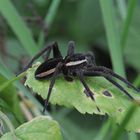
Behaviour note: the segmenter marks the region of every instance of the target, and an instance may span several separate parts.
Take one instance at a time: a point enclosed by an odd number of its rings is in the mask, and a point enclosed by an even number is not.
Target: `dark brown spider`
[[[94,101],[95,101],[93,94],[94,96],[94,94],[90,89],[84,79],[85,76],[102,76],[114,85],[126,95],[131,99],[134,100],[134,98],[129,94],[127,90],[126,90],[118,83],[113,79],[116,78],[125,83],[128,87],[133,89],[138,92],[140,90],[135,87],[128,81],[119,75],[115,73],[110,69],[107,68],[103,66],[97,66],[96,64],[94,55],[91,53],[85,53],[87,54],[79,53],[74,53],[75,43],[72,41],[71,40],[68,44],[68,49],[66,57],[63,58],[60,51],[59,50],[58,45],[56,42],[49,45],[32,58],[32,59],[28,64],[23,71],[27,70],[31,66],[34,61],[40,57],[43,53],[47,52],[46,56],[46,60],[39,66],[35,72],[35,78],[38,80],[46,79],[46,80],[50,79],[50,84],[47,97],[45,100],[45,109],[48,105],[48,104],[52,89],[55,83],[55,81],[58,75],[63,74],[64,78],[68,81],[72,81],[77,76],[84,87],[86,92],[84,93],[87,95]],[[52,49],[53,51],[53,58],[49,58],[49,56],[51,52]],[[100,111],[98,107],[97,106],[98,111]]]

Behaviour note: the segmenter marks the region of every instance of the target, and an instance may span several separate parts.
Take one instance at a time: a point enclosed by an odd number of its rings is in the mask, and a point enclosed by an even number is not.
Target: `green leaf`
[[[17,138],[17,140],[62,140],[62,137],[58,123],[50,118],[45,116],[40,116],[35,118],[29,122],[22,125],[15,130],[15,134]],[[3,140],[10,140],[12,139],[12,135],[9,131],[9,133],[7,133],[0,139]]]
[[[134,103],[130,100],[129,100],[127,96],[122,93],[115,87],[104,79],[105,78],[93,77],[87,78],[85,79],[90,88],[93,92],[96,103],[97,104],[84,94],[84,87],[83,87],[78,79],[76,79],[72,82],[68,82],[63,79],[65,78],[57,78],[57,79],[50,98],[50,103],[55,104],[62,105],[68,107],[75,108],[80,112],[84,114],[85,113],[94,114],[92,113],[103,115],[106,113],[115,120],[116,123],[121,123],[130,106]],[[49,86],[49,80],[39,81],[34,78],[34,73],[36,69],[38,64],[35,64],[32,69],[31,67],[27,72],[27,79],[25,83],[28,87],[32,88],[34,92],[40,95],[45,99],[46,99]],[[140,108],[138,108],[137,112],[133,116],[127,125],[126,128],[128,130],[136,131],[136,132],[140,131],[140,123],[139,118],[140,112]],[[139,100],[139,95],[137,94],[133,91],[129,89],[128,89],[132,96],[138,100]],[[109,92],[111,96],[107,96],[103,94],[105,91]],[[97,110],[96,105],[100,108],[100,112]]]

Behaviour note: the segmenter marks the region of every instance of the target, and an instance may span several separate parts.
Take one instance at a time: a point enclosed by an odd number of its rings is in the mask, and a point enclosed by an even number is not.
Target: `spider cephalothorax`
[[[45,101],[45,108],[47,107],[51,93],[53,87],[56,79],[58,75],[62,74],[67,81],[71,81],[74,80],[75,77],[79,78],[80,82],[81,82],[85,89],[85,94],[95,101],[94,98],[94,94],[90,89],[86,83],[84,79],[85,76],[101,76],[105,78],[119,89],[126,95],[131,99],[134,100],[134,98],[129,94],[127,90],[126,90],[118,83],[113,79],[116,78],[123,82],[129,87],[134,89],[134,90],[139,92],[139,90],[135,87],[128,81],[119,75],[115,73],[110,69],[107,68],[103,66],[97,66],[96,64],[94,55],[91,53],[85,53],[87,54],[79,53],[74,53],[74,51],[75,45],[73,41],[70,41],[68,44],[68,48],[67,55],[63,58],[56,42],[49,45],[32,58],[32,59],[28,64],[23,71],[27,70],[30,66],[31,68],[32,63],[44,53],[47,52],[46,56],[46,60],[39,66],[35,72],[35,77],[37,80],[46,79],[50,79],[50,84],[47,97]],[[53,58],[49,58],[49,56],[51,52],[52,49],[53,51]],[[98,107],[97,106],[98,111],[100,111]]]

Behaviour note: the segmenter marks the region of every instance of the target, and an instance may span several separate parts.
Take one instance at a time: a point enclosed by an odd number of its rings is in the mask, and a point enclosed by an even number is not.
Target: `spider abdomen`
[[[39,80],[40,79],[46,79],[52,77],[53,74],[58,63],[64,60],[62,58],[58,58],[56,59],[49,59],[40,65],[35,72],[35,78]]]

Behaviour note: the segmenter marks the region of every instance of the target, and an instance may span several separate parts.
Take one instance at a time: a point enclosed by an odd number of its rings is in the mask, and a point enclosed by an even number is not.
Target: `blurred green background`
[[[76,44],[76,52],[86,52],[91,51],[95,54],[97,63],[99,65],[103,65],[112,69],[119,74],[125,77],[139,88],[140,82],[140,78],[139,74],[140,70],[140,25],[140,0],[63,0],[2,0],[0,3],[0,83],[1,85],[9,79],[22,70],[22,69],[35,54],[48,43],[53,41],[57,41],[64,57],[66,53],[68,41],[73,40]],[[114,125],[110,119],[106,116],[92,115],[85,114],[85,115],[79,113],[75,110],[65,108],[51,105],[49,110],[51,115],[60,123],[65,140],[95,140],[110,139],[116,129],[118,129],[118,126]],[[14,84],[3,90],[1,86],[0,91],[0,109],[4,112],[6,112],[12,121],[15,127],[28,120],[28,117],[23,113],[19,104],[23,103],[25,99],[29,101],[29,106],[25,109],[29,110],[33,107],[30,104],[35,104],[36,108],[30,116],[34,117],[38,115],[37,111],[42,108],[42,99],[31,94],[31,91],[26,88],[21,84],[23,81],[19,82],[17,80]],[[137,134],[123,130],[116,139],[123,139],[138,140],[140,136]],[[12,93],[14,97],[10,99],[8,89]],[[42,19],[36,21],[35,19]]]

